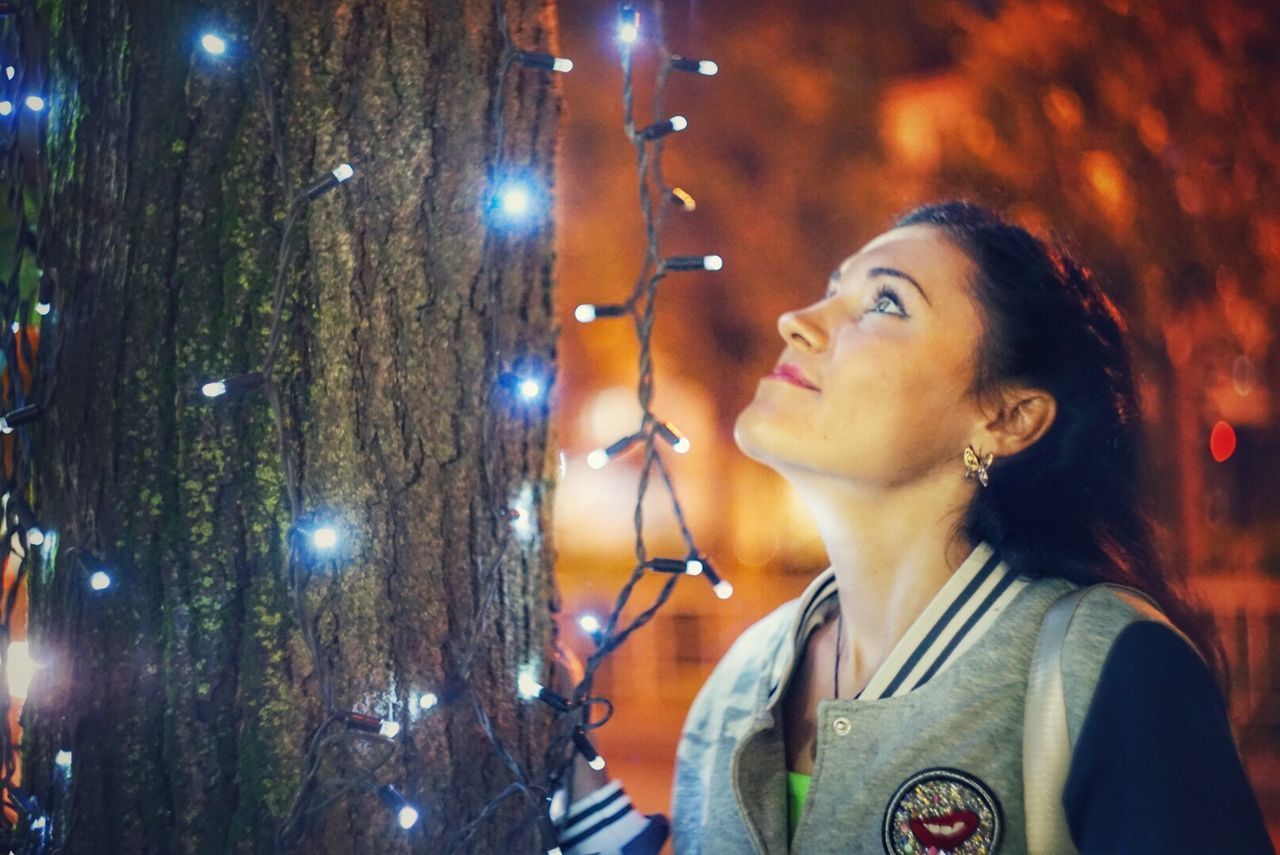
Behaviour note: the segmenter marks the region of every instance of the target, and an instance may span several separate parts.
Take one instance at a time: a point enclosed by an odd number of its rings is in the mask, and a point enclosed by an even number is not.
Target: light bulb
[[[104,571],[99,570],[92,573],[89,579],[89,584],[92,590],[97,591],[105,590],[111,586],[112,581],[110,575]]]
[[[70,767],[72,763],[72,752],[68,750],[64,749],[58,751],[55,756],[54,761],[57,766],[64,769]]]
[[[518,681],[517,685],[520,696],[526,699],[533,699],[537,698],[544,688],[532,675],[526,672],[521,672],[518,677]]]
[[[424,693],[419,697],[418,704],[419,708],[424,712],[433,708],[439,703],[439,699],[436,693],[429,691]]]
[[[588,466],[593,469],[600,469],[607,465],[609,459],[609,455],[605,449],[596,449],[588,454],[587,459]]]
[[[337,544],[338,540],[338,536],[337,532],[333,527],[327,526],[322,526],[313,531],[311,537],[313,546],[319,550],[326,550],[334,548]]]
[[[419,821],[419,811],[415,808],[409,805],[405,805],[398,810],[397,815],[397,822],[401,828],[407,830],[413,827]]]
[[[0,101],[0,116],[7,116],[13,113],[13,103],[9,100],[5,99]]]
[[[730,598],[734,592],[732,584],[727,580],[722,580],[713,586],[713,590],[716,596],[723,600]]]
[[[581,629],[589,634],[593,634],[599,632],[602,628],[599,620],[595,615],[587,613],[581,616],[578,622]]]
[[[227,391],[227,387],[224,381],[219,380],[206,383],[201,387],[202,394],[207,397],[214,398],[224,395]]]
[[[212,33],[205,33],[201,38],[201,47],[208,53],[215,56],[223,55],[227,49],[227,43],[224,39],[217,35]]]
[[[34,112],[39,112],[44,110],[46,105],[45,99],[38,95],[29,95],[25,100],[25,104],[27,108]]]

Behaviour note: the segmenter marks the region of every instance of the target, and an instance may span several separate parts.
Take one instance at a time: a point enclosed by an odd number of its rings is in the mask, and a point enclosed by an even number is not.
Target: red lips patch
[[[934,768],[919,771],[902,784],[887,805],[883,826],[883,841],[886,852],[892,855],[920,855],[938,853],[949,855],[988,855],[998,850],[1002,837],[1003,823],[1000,805],[991,788],[971,774],[951,768]]]

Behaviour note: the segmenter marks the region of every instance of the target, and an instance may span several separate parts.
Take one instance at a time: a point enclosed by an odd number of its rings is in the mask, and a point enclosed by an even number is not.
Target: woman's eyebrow
[[[918,282],[908,274],[898,269],[885,267],[873,267],[868,272],[868,278],[878,276],[888,276],[902,279],[910,283],[917,289],[928,305],[932,306],[931,302]],[[828,296],[836,292],[839,282],[844,271],[843,266],[833,271],[829,279]]]
[[[894,268],[880,267],[874,267],[868,273],[868,277],[883,276],[888,276],[902,279],[910,283],[917,289],[928,305],[932,306],[931,302],[921,286],[913,277],[902,271]]]

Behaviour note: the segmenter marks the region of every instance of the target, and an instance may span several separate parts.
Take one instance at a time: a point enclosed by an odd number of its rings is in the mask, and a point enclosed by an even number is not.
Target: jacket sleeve
[[[654,855],[659,852],[669,833],[669,822],[662,814],[643,815],[633,806],[618,780],[614,780],[571,805],[558,831],[558,841],[564,855],[587,855],[591,853],[620,853],[624,855]]]
[[[1122,629],[1106,658],[1074,747],[1062,800],[1072,838],[1081,853],[1270,853],[1274,851],[1234,742],[1224,704],[1207,666],[1185,640],[1163,623],[1142,620]]]

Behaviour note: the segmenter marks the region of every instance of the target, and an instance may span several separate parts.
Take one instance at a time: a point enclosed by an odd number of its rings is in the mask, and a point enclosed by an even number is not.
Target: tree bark
[[[325,712],[285,579],[290,518],[277,431],[261,392],[204,400],[200,383],[257,369],[266,348],[285,198],[277,148],[294,189],[348,161],[356,177],[304,209],[288,279],[281,355],[274,369],[305,513],[338,520],[344,557],[317,569],[306,599],[340,706],[400,721],[397,753],[376,774],[423,807],[423,822],[406,834],[366,788],[311,815],[299,852],[436,852],[512,778],[483,734],[466,693],[425,714],[409,708],[416,694],[448,685],[479,617],[482,576],[509,537],[502,507],[527,484],[540,523],[551,496],[546,403],[521,411],[494,380],[514,357],[554,360],[550,224],[507,235],[489,227],[485,200],[496,153],[550,187],[559,99],[546,74],[516,67],[507,72],[502,140],[493,120],[504,44],[492,1],[345,0],[267,4],[257,56],[253,36],[260,10],[252,3],[198,4],[189,0],[49,0],[51,105],[43,261],[62,287],[40,352],[50,404],[37,434],[38,512],[60,541],[32,580],[32,649],[45,663],[27,706],[24,752],[28,773],[65,853],[269,852],[299,783],[305,743]],[[470,681],[503,741],[526,768],[538,768],[545,745],[546,717],[514,695],[517,668],[542,661],[552,640],[551,541],[541,534],[506,549]],[[508,0],[511,39],[522,48],[546,50],[556,34],[551,0]],[[503,851],[526,804],[514,799],[470,840],[473,851]],[[198,48],[203,26],[228,36],[229,51],[215,59]],[[58,788],[52,756],[61,748],[73,752],[71,787]],[[259,61],[274,103],[282,145],[275,146],[259,84]],[[101,563],[117,583],[95,594],[84,579]],[[527,826],[516,848],[530,850],[537,828]]]

